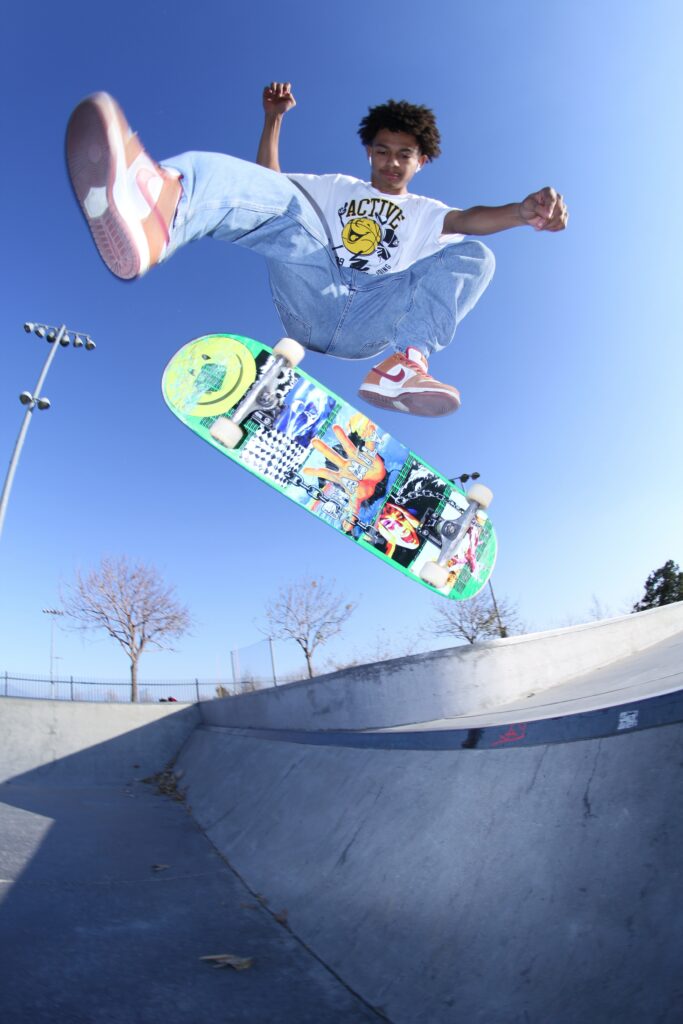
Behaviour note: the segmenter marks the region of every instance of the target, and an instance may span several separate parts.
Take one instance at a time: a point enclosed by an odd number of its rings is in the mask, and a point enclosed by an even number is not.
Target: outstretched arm
[[[291,92],[291,82],[283,83],[273,82],[263,90],[263,104],[265,115],[264,125],[257,153],[256,162],[262,166],[269,168],[275,171],[280,171],[279,156],[279,140],[281,124],[285,113],[295,106],[296,102]]]
[[[498,207],[477,206],[466,210],[452,210],[445,216],[443,230],[444,234],[455,233],[470,235],[488,235],[518,226],[530,225],[537,231],[560,231],[566,227],[568,220],[568,212],[562,196],[549,186],[528,196],[520,203],[513,203]]]

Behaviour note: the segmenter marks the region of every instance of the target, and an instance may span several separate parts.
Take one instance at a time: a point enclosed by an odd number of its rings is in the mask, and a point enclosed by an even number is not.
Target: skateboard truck
[[[217,417],[211,426],[209,431],[212,437],[229,450],[236,448],[242,440],[245,432],[240,424],[251,415],[260,422],[271,419],[278,403],[274,388],[282,370],[286,368],[293,368],[301,362],[305,353],[304,347],[293,339],[285,337],[281,339],[273,349],[273,357],[260,378],[233,411],[231,415]]]
[[[437,560],[427,562],[420,568],[420,577],[423,581],[440,590],[447,586],[450,573],[448,566],[449,561],[455,554],[466,535],[479,510],[487,508],[492,500],[493,494],[489,488],[480,484],[474,484],[467,493],[468,507],[459,519],[442,522],[439,526],[439,530],[442,546]]]

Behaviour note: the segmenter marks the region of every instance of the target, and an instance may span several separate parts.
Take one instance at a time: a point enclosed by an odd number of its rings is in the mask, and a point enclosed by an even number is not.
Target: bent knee
[[[468,239],[462,244],[467,250],[467,255],[471,258],[477,260],[481,267],[481,272],[487,276],[492,276],[495,270],[496,261],[493,251],[486,245],[478,239]]]
[[[455,261],[466,261],[469,265],[469,272],[488,280],[493,276],[496,264],[495,255],[489,247],[477,239],[468,238],[461,242],[448,245],[443,252],[446,258]]]

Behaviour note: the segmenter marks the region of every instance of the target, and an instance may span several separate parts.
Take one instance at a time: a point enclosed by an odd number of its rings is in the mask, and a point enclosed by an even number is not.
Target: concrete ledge
[[[200,720],[198,706],[99,704],[5,697],[0,697],[0,783],[34,770],[36,780],[58,779],[63,785],[72,775],[79,784],[97,784],[148,775],[158,771],[175,755]]]
[[[205,724],[242,728],[327,729],[373,729],[400,726],[481,713],[534,692],[550,689],[591,671],[614,663],[683,631],[683,601],[662,608],[608,620],[469,646],[463,646],[354,668],[265,691],[201,703],[201,714]]]

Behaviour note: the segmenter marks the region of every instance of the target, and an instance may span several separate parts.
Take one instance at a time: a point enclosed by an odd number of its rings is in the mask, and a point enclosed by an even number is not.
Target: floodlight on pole
[[[40,338],[46,338],[51,346],[33,392],[23,390],[19,396],[20,403],[25,406],[26,410],[9,465],[0,500],[0,536],[1,536],[8,502],[15,473],[33,411],[36,407],[43,411],[50,409],[51,401],[40,393],[54,357],[59,347],[68,347],[71,343],[70,334],[65,324],[58,327],[30,322],[25,322],[24,329],[27,334],[34,334]],[[96,347],[90,336],[79,333],[74,336],[80,340],[80,345],[73,341],[74,347],[85,347],[89,352]]]
[[[54,683],[53,663],[55,659],[54,656],[54,627],[55,617],[65,615],[64,611],[60,609],[48,608],[43,608],[42,612],[50,616],[51,626],[50,660],[50,682],[52,687]]]
[[[476,472],[471,473],[463,473],[457,477],[451,478],[453,482],[460,482],[463,486],[470,480],[475,481],[480,478],[481,473]]]

